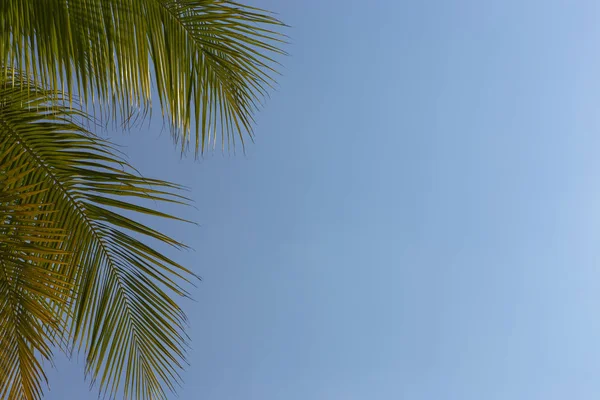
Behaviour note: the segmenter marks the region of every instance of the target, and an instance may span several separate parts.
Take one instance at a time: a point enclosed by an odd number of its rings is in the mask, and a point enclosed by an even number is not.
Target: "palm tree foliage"
[[[233,144],[235,135],[243,141],[243,132],[252,133],[252,115],[273,83],[274,61],[271,56],[282,52],[279,47],[282,37],[273,30],[282,24],[266,12],[229,1],[203,0],[3,0],[0,4],[0,50],[5,70],[22,71],[44,86],[71,96],[76,93],[87,105],[92,101],[106,111],[115,111],[126,117],[135,109],[147,110],[152,96],[152,83],[155,83],[163,114],[167,116],[176,139],[181,138],[184,146],[189,142],[191,129],[195,132],[195,150],[202,152],[219,131],[223,142]]]
[[[152,94],[157,92],[162,112],[183,150],[192,142],[198,155],[220,135],[222,146],[231,145],[246,132],[252,136],[252,116],[273,82],[273,55],[278,54],[281,37],[274,31],[281,23],[264,11],[227,1],[205,0],[4,0],[0,2],[0,204],[0,399],[40,399],[46,382],[44,369],[56,349],[83,351],[87,373],[103,394],[138,399],[164,398],[181,381],[179,373],[185,361],[185,316],[175,300],[187,294],[185,288],[195,277],[191,271],[154,249],[159,242],[181,250],[185,245],[138,221],[143,216],[180,220],[155,209],[161,203],[189,204],[177,184],[139,176],[112,145],[85,127],[93,126],[96,118],[127,119],[133,113],[150,111]]]
[[[146,179],[133,173],[130,166],[117,156],[109,144],[86,130],[77,120],[80,115],[66,107],[56,98],[50,107],[48,101],[54,94],[17,81],[0,87],[0,158],[2,185],[0,283],[2,306],[0,325],[5,346],[0,346],[0,388],[9,394],[8,398],[39,398],[44,377],[37,355],[50,360],[52,347],[69,340],[79,342],[85,349],[88,373],[100,378],[100,387],[114,395],[122,380],[125,392],[144,398],[162,397],[164,384],[171,389],[181,363],[185,338],[183,334],[184,314],[168,294],[186,295],[180,283],[189,280],[192,273],[138,239],[143,236],[182,248],[180,243],[136,221],[126,214],[139,213],[166,218],[173,217],[132,202],[131,197],[142,197],[153,201],[186,202],[176,194],[177,186],[163,181]]]

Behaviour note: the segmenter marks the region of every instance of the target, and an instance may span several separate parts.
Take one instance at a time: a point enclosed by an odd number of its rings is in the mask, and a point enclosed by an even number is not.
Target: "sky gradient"
[[[161,223],[160,228],[187,242],[196,251],[172,255],[204,278],[193,292],[196,301],[183,304],[189,313],[192,348],[180,400],[357,400],[368,399],[451,400],[552,400],[596,398],[600,392],[600,47],[599,1],[432,1],[294,1],[252,0],[249,4],[274,10],[292,27],[286,31],[292,38],[279,87],[257,118],[256,143],[247,147],[247,155],[208,155],[202,160],[182,159],[158,120],[142,131],[109,135],[125,148],[133,165],[146,175],[188,185],[197,208],[184,216],[199,222],[199,227]],[[83,380],[83,365],[57,357],[57,369],[50,372],[49,400],[98,398]]]

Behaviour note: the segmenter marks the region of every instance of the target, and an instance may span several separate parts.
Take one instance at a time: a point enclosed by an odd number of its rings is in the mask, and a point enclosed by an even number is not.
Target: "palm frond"
[[[41,346],[56,336],[51,332],[43,337],[38,328],[46,318],[40,310],[50,313],[47,318],[59,316],[69,326],[68,337],[85,352],[88,373],[103,393],[115,396],[121,392],[125,398],[146,399],[165,398],[165,389],[174,390],[184,358],[186,339],[184,331],[185,315],[172,297],[187,295],[183,285],[195,278],[190,271],[154,249],[143,237],[183,249],[183,244],[135,220],[133,214],[173,219],[178,218],[138,204],[135,199],[187,204],[187,200],[178,194],[179,186],[167,182],[139,177],[125,161],[117,157],[109,144],[86,130],[77,122],[86,115],[62,105],[66,100],[29,82],[22,82],[17,74],[15,81],[0,82],[0,150],[6,170],[12,171],[14,189],[31,188],[27,203],[39,205],[46,212],[38,216],[30,228],[34,236],[47,223],[52,235],[65,234],[60,240],[39,239],[40,246],[48,250],[51,260],[34,268],[4,266],[7,276],[3,287],[12,303],[5,305],[6,310],[28,307],[32,316],[22,328],[30,334],[25,344],[16,343],[12,351],[22,355],[23,347],[50,359],[49,347]],[[6,363],[5,376],[10,387],[27,387],[36,396],[43,378],[38,365],[23,355],[17,362]],[[16,282],[26,277],[31,287]],[[9,329],[11,323],[7,322],[0,329]],[[56,289],[63,281],[68,287]],[[11,353],[3,358],[14,360]]]
[[[40,192],[35,184],[22,185],[23,179],[28,173],[26,164],[15,162],[24,154],[15,148],[2,147],[0,154],[0,399],[40,399],[42,391],[42,385],[46,380],[41,361],[52,359],[52,347],[62,344],[56,341],[63,318],[55,310],[64,308],[71,294],[69,281],[52,267],[69,261],[69,253],[47,246],[52,243],[60,243],[66,236],[62,230],[55,228],[48,218],[53,211],[48,204],[39,203],[35,200]]]
[[[147,110],[152,96],[152,82],[155,82],[163,114],[170,123],[175,140],[181,140],[183,150],[191,143],[191,132],[195,132],[194,148],[197,154],[204,151],[209,144],[215,145],[219,131],[222,146],[233,145],[237,136],[243,145],[245,131],[252,136],[253,115],[274,83],[277,63],[274,57],[284,53],[281,49],[284,38],[277,30],[284,25],[266,11],[225,0],[3,0],[0,4],[0,63],[8,77],[12,71],[19,71],[56,92],[79,95],[86,105],[98,105],[102,111],[118,112],[124,118],[135,109]]]

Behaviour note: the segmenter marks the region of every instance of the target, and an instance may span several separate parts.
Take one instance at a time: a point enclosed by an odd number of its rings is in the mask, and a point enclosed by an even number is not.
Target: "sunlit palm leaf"
[[[65,107],[56,106],[62,102],[49,91],[38,90],[33,84],[22,84],[17,74],[15,82],[0,82],[0,154],[18,177],[13,183],[15,190],[33,185],[27,203],[52,207],[30,227],[35,237],[37,227],[43,228],[48,220],[48,227],[68,234],[59,241],[41,240],[41,245],[50,252],[48,257],[58,257],[52,252],[68,254],[69,262],[44,262],[20,278],[23,269],[6,265],[5,270],[16,278],[6,277],[7,284],[0,288],[12,302],[4,307],[26,307],[32,314],[29,325],[23,325],[30,336],[26,346],[17,343],[16,351],[26,347],[46,358],[50,357],[48,339],[54,337],[51,333],[43,337],[39,326],[48,318],[61,316],[70,327],[70,339],[80,343],[85,352],[88,372],[104,392],[114,395],[122,391],[125,398],[147,399],[164,398],[165,389],[173,390],[184,358],[185,335],[183,331],[185,316],[171,296],[184,296],[187,292],[180,286],[192,277],[189,271],[140,240],[143,236],[181,249],[182,244],[132,219],[132,213],[167,218],[175,218],[131,201],[137,197],[158,202],[186,203],[185,199],[176,194],[178,186],[163,181],[145,179],[133,173],[127,163],[115,156],[115,152],[107,143],[88,132],[77,121],[84,116]],[[21,361],[9,364],[4,373],[9,378],[8,385],[26,387],[32,392],[23,398],[37,398],[43,376],[38,365]],[[68,302],[57,302],[65,297],[64,288],[55,283],[42,283],[39,268],[68,285],[71,295]],[[56,303],[43,307],[28,303],[32,295],[34,300],[58,298]],[[38,292],[17,280],[26,278],[36,288],[41,285],[49,293]],[[10,329],[10,322],[5,322],[0,329]]]
[[[236,136],[243,140],[243,132],[252,133],[253,114],[272,85],[276,62],[272,57],[281,53],[282,36],[276,32],[282,24],[265,11],[228,1],[207,0],[2,0],[0,6],[0,66],[29,74],[34,80],[54,89],[78,94],[88,106],[92,100],[104,111],[117,111],[126,118],[134,108],[147,109],[152,91],[151,84],[154,79],[163,112],[167,114],[175,137],[185,147],[190,140],[190,131],[195,132],[195,149],[202,152],[210,142],[215,143],[217,131],[221,133],[222,145],[233,144]]]
[[[48,205],[36,201],[40,192],[35,184],[27,184],[24,180],[28,174],[29,167],[18,161],[24,152],[15,147],[2,146],[0,152],[0,399],[36,399],[40,397],[45,376],[40,359],[51,360],[51,347],[61,344],[56,341],[63,317],[55,311],[64,307],[71,295],[69,282],[56,270],[56,266],[69,261],[68,253],[47,245],[61,242],[65,238],[64,231],[55,228],[48,218],[53,211]]]

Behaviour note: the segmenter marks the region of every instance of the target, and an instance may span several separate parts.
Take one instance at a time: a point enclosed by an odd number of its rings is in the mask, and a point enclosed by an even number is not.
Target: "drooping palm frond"
[[[132,200],[145,199],[160,202],[187,203],[177,193],[180,187],[163,181],[143,178],[135,174],[126,162],[116,156],[109,144],[86,130],[77,122],[83,115],[61,104],[65,102],[52,91],[41,90],[29,82],[21,82],[16,74],[14,82],[0,81],[0,175],[14,200],[0,200],[8,209],[7,213],[19,211],[25,214],[19,220],[6,217],[0,221],[0,274],[0,346],[7,343],[0,351],[0,389],[11,392],[11,399],[39,399],[44,378],[37,358],[50,358],[54,338],[69,339],[85,352],[88,372],[103,392],[113,396],[120,392],[125,398],[146,399],[165,398],[165,389],[174,390],[184,358],[185,335],[184,330],[185,316],[172,297],[187,295],[183,287],[193,276],[188,270],[155,250],[143,237],[179,248],[184,247],[181,243],[131,218],[132,213],[165,218],[176,218],[136,203]],[[4,225],[16,232],[13,240]],[[53,331],[51,321],[62,324]],[[66,338],[58,335],[68,326]]]
[[[62,242],[66,236],[61,229],[54,228],[49,216],[53,211],[48,204],[39,203],[36,199],[40,193],[36,184],[23,184],[23,179],[28,175],[30,167],[16,161],[24,154],[15,148],[2,146],[0,157],[0,399],[34,399],[40,396],[45,376],[41,361],[51,359],[52,348],[60,344],[56,340],[63,319],[56,313],[56,309],[64,309],[71,295],[70,284],[53,266],[70,262],[68,253],[47,245]]]
[[[221,132],[222,146],[233,144],[236,136],[243,140],[243,132],[252,133],[253,114],[274,82],[275,55],[281,54],[282,37],[276,30],[283,25],[266,11],[246,6],[227,0],[2,0],[0,5],[0,64],[8,75],[11,70],[23,72],[42,85],[67,94],[78,93],[85,104],[98,103],[102,110],[115,110],[125,117],[135,108],[147,109],[151,98],[152,82],[155,82],[163,113],[168,119],[175,137],[185,147],[191,140],[190,132],[195,132],[195,150],[201,153]]]

